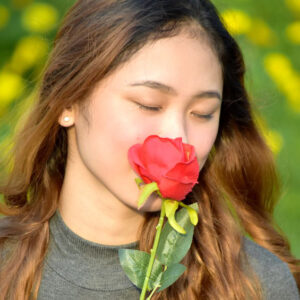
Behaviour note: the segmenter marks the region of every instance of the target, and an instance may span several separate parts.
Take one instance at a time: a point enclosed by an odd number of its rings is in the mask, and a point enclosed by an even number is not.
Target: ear
[[[59,117],[58,122],[61,126],[65,127],[69,127],[73,125],[75,120],[75,108],[73,104],[71,107],[66,107],[63,111]]]

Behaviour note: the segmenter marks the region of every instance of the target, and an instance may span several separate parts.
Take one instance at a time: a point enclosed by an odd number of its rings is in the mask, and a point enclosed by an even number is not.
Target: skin
[[[59,210],[66,225],[76,234],[87,240],[106,245],[123,245],[137,240],[137,230],[143,220],[145,211],[159,211],[161,207],[161,200],[156,193],[152,194],[141,208],[137,209],[139,190],[134,180],[137,176],[129,164],[127,157],[128,150],[133,144],[142,143],[146,137],[152,134],[171,138],[182,137],[183,142],[191,144],[195,147],[196,154],[201,170],[207,158],[217,136],[222,101],[215,96],[206,96],[192,102],[192,95],[205,91],[216,91],[222,96],[223,79],[220,63],[205,39],[191,39],[182,33],[174,37],[161,39],[151,44],[147,44],[128,61],[95,87],[87,111],[83,112],[76,105],[64,110],[59,119],[60,125],[68,127],[69,150],[65,177],[59,201]],[[128,86],[132,83],[145,80],[158,81],[173,87],[178,94],[170,94],[145,86]],[[144,110],[138,104],[160,107],[159,111]],[[195,113],[202,115],[212,114],[211,120],[196,116]],[[69,117],[70,121],[63,121],[65,116]]]

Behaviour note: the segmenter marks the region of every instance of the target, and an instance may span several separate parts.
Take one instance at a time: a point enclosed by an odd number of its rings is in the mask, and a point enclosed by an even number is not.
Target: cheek
[[[143,115],[134,104],[130,104],[125,101],[120,101],[117,99],[113,99],[107,108],[101,109],[99,115],[95,119],[97,120],[96,125],[99,131],[104,135],[104,139],[113,147],[115,151],[120,152],[124,155],[124,150],[127,158],[127,150],[133,145],[139,143],[143,143],[146,137],[155,132],[154,123],[143,116]]]
[[[195,149],[198,161],[199,161],[200,165],[204,164],[212,148],[216,138],[218,131],[218,122],[214,122],[216,123],[212,123],[207,126],[202,128],[196,132],[193,132],[192,144],[195,146]]]
[[[101,159],[101,163],[112,169],[115,167],[121,172],[131,169],[130,165],[127,158],[128,149],[133,145],[137,143],[142,143],[147,136],[152,133],[153,129],[149,123],[148,125],[142,117],[141,119],[141,114],[137,114],[135,110],[130,108],[126,102],[121,102],[111,96],[110,101],[104,101],[97,106],[95,105],[92,117],[93,124],[89,133],[91,142],[94,144],[95,151],[105,159]]]

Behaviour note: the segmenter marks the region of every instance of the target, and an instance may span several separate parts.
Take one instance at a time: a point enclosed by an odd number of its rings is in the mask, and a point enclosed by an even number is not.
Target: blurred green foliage
[[[244,54],[247,69],[246,78],[246,85],[251,96],[253,106],[259,113],[257,120],[260,125],[268,143],[275,154],[283,185],[283,194],[275,210],[275,219],[290,240],[293,254],[300,258],[300,204],[298,200],[300,193],[300,135],[300,32],[300,0],[294,0],[235,0],[212,0],[221,14],[224,23],[237,40]],[[34,99],[34,88],[41,75],[48,54],[51,49],[54,37],[63,16],[74,0],[51,0],[46,1],[20,0],[0,0],[0,145],[5,146],[10,141],[17,123]]]

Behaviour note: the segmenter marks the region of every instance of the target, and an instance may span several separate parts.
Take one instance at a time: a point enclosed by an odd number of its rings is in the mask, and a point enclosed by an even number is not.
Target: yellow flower
[[[278,132],[274,130],[269,130],[265,132],[264,133],[265,137],[268,145],[271,149],[273,153],[278,154],[282,148],[283,143],[283,139],[282,135]]]
[[[299,90],[300,82],[300,74],[294,70],[291,62],[285,55],[278,53],[273,53],[266,56],[264,60],[265,69],[273,80],[274,80],[277,85],[279,89],[286,97],[291,108],[295,111],[300,113],[300,88]]]
[[[292,12],[293,12],[297,15],[300,15],[300,1],[298,0],[285,0],[286,4]]]
[[[23,90],[24,86],[23,79],[18,75],[10,71],[1,71],[0,74],[0,91],[1,89],[0,98],[0,105],[1,107],[5,107],[14,99],[20,96]]]
[[[226,9],[228,10],[224,10],[221,14],[221,18],[223,19],[224,24],[227,29],[231,34],[236,35],[244,34],[249,32],[252,24],[251,19],[246,13],[240,10],[236,9]]]
[[[288,79],[294,76],[293,73],[292,66],[290,61],[285,55],[278,53],[271,53],[266,56],[264,60],[264,65],[266,70],[274,81],[280,86]]]
[[[4,27],[7,23],[9,19],[10,15],[8,10],[5,6],[1,5],[0,6],[0,29]]]
[[[287,37],[291,42],[296,44],[300,44],[300,21],[296,21],[298,22],[291,23],[286,29],[286,33]]]
[[[288,58],[284,55],[280,53],[271,53],[265,57],[265,66],[267,70],[274,74],[278,72],[278,73],[282,72],[282,69],[286,70],[290,70],[291,68],[291,64]]]
[[[276,41],[276,37],[274,33],[271,29],[263,20],[257,18],[252,20],[252,25],[250,30],[247,34],[248,38],[255,44],[263,46],[269,46],[274,45]]]
[[[36,4],[32,4],[27,8],[26,8],[23,14],[22,19],[23,26],[30,31],[35,32],[43,33],[47,32],[51,30],[55,27],[58,20],[58,13],[56,9],[52,6],[48,4],[44,3],[34,3]]]
[[[269,129],[267,126],[266,121],[259,116],[257,115],[255,115],[255,121],[260,131],[263,135],[265,139],[267,144],[275,155],[277,155],[280,151],[282,149],[283,143],[283,139],[282,135],[278,132],[274,130]]]
[[[19,41],[13,54],[9,65],[11,69],[19,73],[23,72],[34,66],[35,64],[39,63],[42,58],[47,54],[48,48],[48,44],[46,40],[38,36],[28,36],[23,38]]]
[[[299,74],[295,74],[295,76],[286,81],[284,85],[284,91],[291,107],[295,112],[300,113],[300,88],[299,90],[300,84],[300,76]]]

